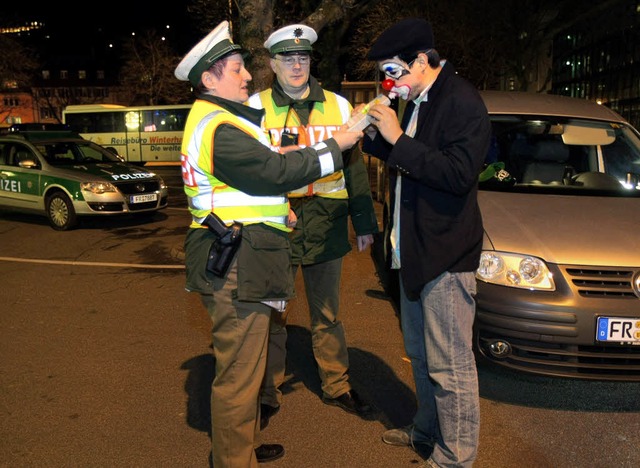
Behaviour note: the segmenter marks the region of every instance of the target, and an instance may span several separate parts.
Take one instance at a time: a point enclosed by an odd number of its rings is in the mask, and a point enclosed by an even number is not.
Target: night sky
[[[103,37],[105,41],[117,41],[133,32],[140,33],[149,29],[153,29],[174,39],[177,52],[182,53],[190,48],[201,34],[192,32],[185,2],[168,2],[162,6],[161,2],[112,0],[107,2],[75,1],[49,2],[36,8],[31,2],[0,2],[0,25],[23,24],[27,21],[39,21],[45,23],[47,33],[55,40],[59,41],[67,47],[82,47],[84,40],[92,40],[97,36]],[[166,29],[166,24],[170,26],[169,30]]]

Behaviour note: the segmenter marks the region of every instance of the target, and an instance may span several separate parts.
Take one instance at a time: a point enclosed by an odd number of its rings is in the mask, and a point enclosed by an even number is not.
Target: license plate
[[[143,203],[147,202],[156,201],[157,199],[157,194],[145,194],[143,195],[134,195],[130,197],[130,203],[134,204],[139,203]]]
[[[632,343],[640,343],[640,318],[599,317],[598,318],[597,325],[596,340],[603,342]]]

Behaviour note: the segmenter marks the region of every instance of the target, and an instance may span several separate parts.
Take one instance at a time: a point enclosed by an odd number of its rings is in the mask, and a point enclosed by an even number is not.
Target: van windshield
[[[486,158],[485,169],[480,177],[480,189],[517,191],[573,193],[581,191],[595,191],[615,192],[637,195],[640,191],[640,137],[631,127],[614,123],[574,119],[505,115],[492,115],[493,134],[491,146]]]

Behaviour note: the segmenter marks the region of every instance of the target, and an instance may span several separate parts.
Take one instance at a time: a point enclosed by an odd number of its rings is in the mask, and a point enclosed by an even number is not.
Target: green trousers
[[[211,393],[212,447],[213,465],[217,468],[257,468],[258,464],[255,454],[255,447],[259,446],[259,394],[266,364],[268,336],[271,308],[258,302],[242,302],[235,299],[237,284],[237,266],[235,262],[226,278],[214,280],[214,291],[212,295],[202,294],[201,297],[212,321],[212,337],[215,372]]]
[[[310,323],[313,353],[317,364],[324,397],[334,398],[352,389],[348,380],[349,359],[344,327],[338,317],[340,298],[339,294],[342,265],[342,258],[312,265],[303,265],[299,268],[302,272],[310,315]],[[282,394],[280,387],[285,380],[287,334],[286,327],[286,315],[274,312],[271,319],[268,348],[267,365],[260,397],[261,403],[276,407],[282,403]],[[294,278],[298,268],[294,265]],[[293,311],[287,310],[286,314]]]

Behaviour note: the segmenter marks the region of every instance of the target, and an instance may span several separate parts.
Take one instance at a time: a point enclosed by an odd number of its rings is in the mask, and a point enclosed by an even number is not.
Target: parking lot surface
[[[0,213],[0,334],[0,467],[207,467],[209,454],[209,398],[212,375],[209,320],[197,296],[186,292],[180,252],[188,217],[183,207],[171,207],[147,222],[98,222],[64,233],[51,230],[43,219]],[[352,385],[378,409],[376,419],[369,422],[322,403],[319,380],[312,357],[308,317],[303,292],[290,304],[287,377],[283,407],[262,434],[265,442],[284,444],[286,456],[265,466],[276,468],[374,467],[389,468],[417,466],[422,459],[409,448],[387,446],[379,438],[385,429],[410,423],[415,407],[411,369],[404,355],[397,311],[385,292],[372,254],[353,251],[345,257],[341,306],[349,346]],[[637,467],[640,442],[640,384],[555,379],[514,373],[480,365],[481,439],[476,467]]]

